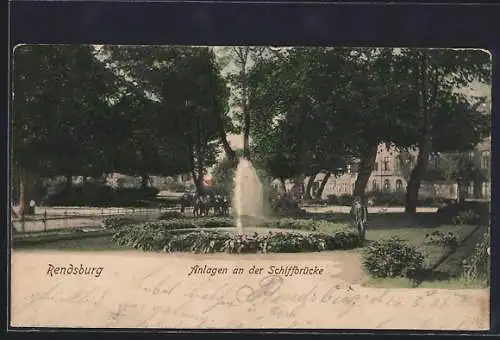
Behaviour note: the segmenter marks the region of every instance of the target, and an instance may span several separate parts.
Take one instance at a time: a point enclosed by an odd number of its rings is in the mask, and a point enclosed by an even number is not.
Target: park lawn
[[[451,273],[455,275],[459,274],[462,268],[463,261],[472,255],[478,243],[482,241],[483,235],[487,232],[488,226],[480,226],[478,230],[473,234],[471,236],[466,242],[447,258],[444,262],[440,264],[437,270]]]
[[[453,252],[436,268],[431,272],[430,276],[418,285],[419,288],[442,289],[478,289],[487,288],[487,284],[481,281],[467,280],[461,277],[462,264],[463,260],[469,258],[473,253],[477,243],[481,241],[484,233],[487,231],[487,226],[480,226],[464,243]],[[405,278],[367,278],[362,286],[381,288],[409,288],[417,286],[414,282]],[[424,264],[427,269],[431,269],[448,251],[440,247],[425,245],[420,245],[419,250],[427,257]],[[460,242],[474,230],[476,226],[452,226],[459,229],[455,231]],[[440,231],[448,230],[445,228]]]
[[[450,232],[455,233],[459,241],[468,235],[473,230],[475,226],[467,225],[441,225],[433,227],[422,227],[418,225],[415,225],[402,228],[395,227],[395,228],[388,227],[384,229],[380,228],[367,229],[367,239],[373,241],[378,241],[384,239],[388,239],[392,237],[397,237],[404,241],[416,246],[421,246],[425,240],[426,234],[430,234],[435,231],[439,231],[445,234]]]
[[[110,251],[131,250],[131,248],[115,244],[112,240],[112,235],[101,235],[97,236],[88,236],[76,239],[65,239],[46,242],[25,242],[17,244],[14,244],[12,248],[16,250],[45,250],[76,251]]]

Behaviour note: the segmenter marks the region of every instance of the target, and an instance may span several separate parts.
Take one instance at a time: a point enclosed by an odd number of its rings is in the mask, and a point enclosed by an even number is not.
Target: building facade
[[[380,144],[378,148],[375,164],[365,192],[405,192],[412,164],[403,168],[410,169],[406,171],[399,165],[406,160],[398,158],[400,152],[394,147],[387,148],[385,144]],[[468,183],[467,197],[491,199],[491,137],[488,137],[473,150],[469,153],[469,157],[483,174],[482,180]],[[330,196],[352,195],[357,177],[357,173],[348,166],[345,173],[337,177],[331,176],[328,180],[322,193],[321,199],[326,199]],[[438,197],[453,199],[458,198],[458,183],[441,179],[422,181],[419,193],[419,198]],[[440,155],[431,155],[429,159],[428,170],[433,171],[439,167]],[[321,173],[316,176],[312,187],[313,195],[320,186],[325,174]],[[286,181],[286,187],[289,191],[293,186],[292,182]],[[276,188],[280,187],[279,180],[272,183]],[[418,151],[410,151],[415,159]],[[304,186],[310,180],[307,176],[304,181]]]

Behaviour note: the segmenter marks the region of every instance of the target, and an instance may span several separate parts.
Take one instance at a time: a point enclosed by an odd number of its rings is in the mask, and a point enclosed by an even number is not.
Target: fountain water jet
[[[234,189],[232,207],[233,214],[236,219],[236,225],[240,233],[243,233],[243,224],[242,217],[247,216],[257,218],[262,218],[264,214],[263,197],[263,187],[255,169],[250,161],[244,158],[240,158],[236,171],[234,181]]]

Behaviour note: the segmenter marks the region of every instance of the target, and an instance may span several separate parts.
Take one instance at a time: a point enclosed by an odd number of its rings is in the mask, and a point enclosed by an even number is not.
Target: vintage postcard
[[[13,90],[11,175],[10,327],[247,329],[488,330],[490,314],[491,58],[488,51],[469,49],[355,48],[322,47],[222,46],[19,45],[13,53]]]

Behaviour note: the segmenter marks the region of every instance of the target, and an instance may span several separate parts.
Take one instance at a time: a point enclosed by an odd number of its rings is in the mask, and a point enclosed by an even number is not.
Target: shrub
[[[468,258],[463,261],[463,275],[466,279],[471,280],[483,281],[489,285],[490,283],[490,278],[491,258],[490,253],[491,242],[490,244],[491,236],[489,230],[483,235],[483,239],[476,246],[472,255]]]
[[[276,219],[264,222],[262,225],[263,227],[270,228],[285,229],[300,230],[317,231],[319,227],[319,221],[314,220],[310,219],[308,220],[304,219],[282,218],[280,219]]]
[[[185,251],[199,253],[221,252],[236,253],[296,252],[344,249],[352,249],[360,244],[357,233],[346,231],[338,232],[333,235],[316,233],[310,234],[288,233],[270,233],[263,235],[244,235],[218,231],[195,231],[183,234],[170,233],[166,227],[156,224],[140,228],[136,226],[119,230],[113,237],[113,241],[122,246],[127,246],[146,251]]]
[[[206,217],[208,218],[204,218],[196,219],[195,222],[196,225],[201,228],[226,228],[235,227],[235,223],[234,223],[233,219],[229,218],[219,217]]]
[[[420,274],[423,269],[424,257],[422,253],[418,251],[416,247],[411,245],[396,237],[387,240],[383,240],[375,242],[365,249],[363,256],[363,263],[365,268],[370,275],[377,278],[396,277],[400,276],[405,278],[414,279]]]
[[[369,196],[373,201],[375,206],[379,205],[396,206],[404,206],[406,200],[405,196],[405,192],[401,192],[397,191],[398,192],[372,192]]]
[[[483,202],[465,201],[467,202],[456,203],[452,203],[438,209],[436,214],[442,223],[463,224],[488,224],[490,219],[490,206],[489,202]]]
[[[58,192],[51,195],[47,198],[47,204],[54,206],[92,206],[96,207],[119,206],[144,206],[148,205],[150,201],[156,198],[158,190],[154,188],[121,188],[115,189],[102,183],[88,182],[87,183],[73,186],[71,189]]]
[[[459,211],[457,215],[452,218],[452,224],[457,225],[478,224],[480,222],[480,218],[479,214],[475,213],[474,210],[467,210],[463,211]]]
[[[327,230],[331,233],[341,231],[350,231],[350,226],[348,225],[334,223],[322,220],[306,219],[281,218],[279,219],[274,219],[266,221],[260,225],[263,227],[269,228],[284,229],[297,230],[312,231]]]
[[[456,249],[458,245],[458,241],[457,237],[454,233],[450,232],[446,234],[443,233],[439,231],[434,231],[433,233],[425,235],[425,243],[431,245],[436,245],[445,248]]]
[[[105,218],[102,222],[102,226],[107,229],[116,229],[121,228],[125,226],[134,224],[138,222],[138,219],[136,218],[131,217],[127,216],[112,216],[114,217],[109,217]]]
[[[351,205],[353,200],[353,196],[348,194],[344,194],[342,195],[328,195],[327,198],[327,203],[330,205],[334,205],[349,206]]]
[[[177,211],[169,211],[162,213],[161,216],[160,215],[159,220],[179,219],[185,218],[185,216],[181,213]]]

